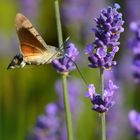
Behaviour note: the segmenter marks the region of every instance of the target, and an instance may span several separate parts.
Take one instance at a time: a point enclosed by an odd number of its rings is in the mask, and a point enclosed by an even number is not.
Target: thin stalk
[[[106,124],[105,113],[102,113],[101,116],[101,124],[102,136],[102,140],[106,140]],[[104,93],[104,71],[101,67],[100,69],[100,78],[101,92],[102,97]]]
[[[63,74],[62,77],[63,91],[64,104],[65,108],[66,117],[67,131],[67,138],[68,140],[72,140],[73,139],[72,134],[72,123],[70,110],[68,98],[67,87],[67,80],[66,75]]]
[[[59,44],[59,48],[61,48],[63,43],[62,29],[60,16],[59,5],[59,4],[58,0],[55,0],[55,12],[56,18],[57,28],[58,38]]]
[[[62,74],[62,78],[63,94],[64,106],[66,119],[67,133],[67,140],[73,140],[72,127],[71,113],[70,110],[68,97],[67,86],[67,76],[64,72],[64,74]],[[62,30],[60,16],[59,8],[59,4],[58,0],[55,0],[55,11],[56,15],[57,27],[58,34],[59,48],[61,48],[63,43]]]

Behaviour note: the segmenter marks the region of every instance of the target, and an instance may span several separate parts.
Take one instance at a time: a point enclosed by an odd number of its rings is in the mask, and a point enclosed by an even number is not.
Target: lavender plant
[[[100,89],[101,94],[97,94],[95,90],[94,84],[90,84],[88,88],[88,92],[86,94],[87,97],[89,97],[93,105],[93,110],[98,111],[96,112],[102,113],[101,116],[102,137],[102,140],[106,140],[106,130],[105,121],[106,123],[105,116],[105,112],[109,110],[114,104],[114,101],[112,101],[113,96],[114,92],[118,87],[115,85],[113,83],[110,79],[108,88],[104,88],[104,70],[109,69],[111,69],[112,66],[116,65],[116,61],[114,61],[114,57],[116,53],[119,49],[118,45],[120,45],[121,44],[117,41],[120,37],[120,33],[124,31],[124,28],[121,26],[125,23],[122,19],[122,14],[117,11],[121,7],[117,4],[115,4],[113,9],[111,6],[106,9],[101,10],[100,17],[95,19],[96,24],[96,28],[93,28],[93,32],[95,33],[95,39],[92,44],[87,45],[85,50],[85,54],[88,54],[89,66],[91,68],[99,68],[100,70],[100,79],[101,91]]]
[[[113,83],[111,80],[109,80],[108,87],[104,89],[104,93],[103,95],[99,94],[96,93],[95,89],[94,84],[90,84],[88,88],[88,92],[86,93],[86,97],[90,98],[91,101],[93,105],[94,105],[92,109],[99,113],[102,113],[107,111],[113,106],[115,102],[112,100],[115,90],[119,88],[115,85]]]
[[[130,29],[134,32],[135,36],[134,38],[129,41],[129,46],[131,49],[133,54],[132,71],[133,76],[136,83],[140,83],[140,69],[139,71],[140,65],[140,21],[136,21],[138,22],[131,22],[130,27]]]
[[[101,10],[101,12],[99,18],[95,18],[96,26],[96,28],[93,28],[93,32],[95,33],[95,41],[92,43],[86,46],[85,53],[89,55],[88,59],[90,63],[89,62],[89,67],[93,68],[97,68],[108,69],[115,65],[116,65],[116,61],[113,61],[116,52],[118,52],[120,43],[119,44],[118,40],[120,37],[120,33],[124,31],[124,28],[121,26],[125,23],[124,22],[122,19],[122,14],[117,11],[120,7],[117,3],[116,5],[115,3],[114,8],[109,7],[106,9]]]
[[[133,128],[134,132],[139,139],[140,137],[140,113],[135,110],[131,110],[128,115],[129,120],[132,128]]]
[[[60,114],[58,105],[54,103],[51,103],[47,105],[45,109],[45,114],[38,117],[37,122],[36,120],[36,124],[33,129],[32,134],[29,135],[27,139],[30,140],[61,140],[61,134],[60,136],[61,130],[60,132],[61,128],[61,122],[60,117],[59,113]]]

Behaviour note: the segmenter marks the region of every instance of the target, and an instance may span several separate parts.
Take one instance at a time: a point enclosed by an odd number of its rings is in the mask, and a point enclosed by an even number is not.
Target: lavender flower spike
[[[102,113],[107,111],[113,106],[115,102],[113,101],[112,100],[113,96],[115,91],[118,87],[115,85],[113,83],[110,79],[109,82],[108,88],[105,88],[104,90],[104,94],[102,98],[101,94],[98,94],[96,93],[94,85],[92,84],[89,85],[88,92],[86,93],[86,97],[90,98],[91,101],[93,105],[94,105],[92,109],[98,112],[98,113]]]
[[[58,104],[52,103],[51,103],[47,105],[45,110],[45,114],[42,115],[38,117],[35,127],[34,126],[32,134],[29,135],[27,139],[32,140],[55,140],[59,139],[60,135],[58,135],[60,130],[60,124],[59,113],[59,109],[57,105]]]
[[[54,62],[52,63],[55,68],[56,68],[58,72],[63,73],[67,73],[72,70],[75,69],[75,64],[74,66],[73,60],[75,63],[76,57],[77,57],[79,53],[77,49],[73,43],[71,43],[68,45],[68,49],[67,49],[65,54],[63,58],[52,61]]]
[[[134,32],[135,36],[134,38],[129,41],[129,47],[132,49],[133,57],[132,73],[135,81],[137,82],[135,83],[140,83],[140,21],[136,21],[138,22],[132,22],[130,25],[130,29]]]
[[[95,38],[94,42],[86,46],[85,53],[89,55],[88,59],[90,63],[89,62],[89,67],[94,68],[100,68],[107,69],[111,67],[112,66],[116,65],[116,61],[113,61],[114,57],[116,53],[119,49],[118,45],[121,44],[117,41],[120,37],[120,33],[124,31],[124,28],[121,26],[125,23],[124,22],[122,19],[122,14],[117,11],[120,7],[117,3],[116,5],[115,3],[114,8],[109,7],[106,9],[101,10],[100,17],[95,19],[96,24],[96,28],[93,28],[93,32],[95,33]]]
[[[128,115],[129,120],[131,125],[134,130],[135,134],[138,136],[140,136],[140,113],[136,112],[138,111],[132,110],[131,110]]]

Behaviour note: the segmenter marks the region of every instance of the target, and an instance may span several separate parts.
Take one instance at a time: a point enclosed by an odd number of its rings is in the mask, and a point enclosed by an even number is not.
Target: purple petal
[[[98,48],[96,53],[99,57],[100,58],[104,58],[105,57],[107,53],[105,48]]]
[[[94,85],[93,84],[89,84],[88,88],[88,92],[86,92],[85,96],[91,98],[89,99],[93,99],[93,96],[96,94]]]

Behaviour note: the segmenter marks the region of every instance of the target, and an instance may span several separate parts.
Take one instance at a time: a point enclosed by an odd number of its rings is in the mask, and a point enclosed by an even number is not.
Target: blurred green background
[[[6,70],[7,67],[13,56],[19,53],[19,43],[15,29],[14,21],[16,13],[20,12],[27,16],[47,43],[51,45],[58,46],[57,32],[54,5],[54,0],[0,0],[0,140],[24,140],[28,132],[30,132],[35,124],[36,120],[39,115],[44,113],[44,108],[48,103],[57,101],[57,95],[54,86],[56,80],[62,78],[51,65],[35,66],[29,66],[22,69]],[[136,1],[130,0],[119,1],[92,0],[92,5],[83,12],[86,15],[75,17],[76,15],[69,17],[64,13],[63,9],[67,10],[74,7],[74,1],[70,0],[61,0],[60,3],[62,24],[64,39],[70,36],[70,40],[76,44],[79,49],[81,58],[78,63],[80,69],[89,83],[95,83],[98,92],[99,90],[98,72],[99,71],[87,68],[88,61],[84,54],[84,50],[85,44],[91,43],[93,39],[93,34],[91,31],[94,25],[93,19],[99,15],[100,9],[109,5],[113,5],[116,1],[122,6],[120,11],[124,14],[125,26],[125,31],[121,37],[120,53],[115,57],[118,61],[118,66],[116,67],[120,88],[121,100],[116,102],[121,105],[121,111],[117,113],[122,115],[119,127],[115,122],[110,129],[116,128],[121,131],[116,132],[118,135],[109,140],[126,140],[130,139],[132,140],[136,139],[129,125],[127,114],[130,109],[134,108],[140,111],[139,102],[139,85],[134,84],[131,78],[131,71],[130,67],[131,63],[131,52],[128,51],[126,41],[130,34],[128,30],[128,26],[131,21],[140,19],[140,11],[136,16],[135,11],[138,10],[138,5],[133,9],[133,3]],[[75,129],[76,140],[88,140],[99,139],[100,134],[99,119],[99,115],[91,110],[92,105],[88,99],[85,99],[84,94],[87,90],[85,86],[80,98],[85,106],[81,108],[81,112],[76,122],[76,131]],[[75,0],[76,4],[76,8],[84,7],[84,0]],[[75,77],[79,79],[83,82],[76,69],[75,71],[71,72],[70,77]],[[131,9],[135,10],[130,12]]]

